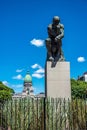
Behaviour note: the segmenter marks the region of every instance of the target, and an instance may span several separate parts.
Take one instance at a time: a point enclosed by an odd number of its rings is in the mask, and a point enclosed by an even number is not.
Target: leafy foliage
[[[77,80],[79,81],[72,79],[71,80],[71,92],[72,98],[84,98],[86,96],[87,92],[87,82],[81,81]]]
[[[1,82],[0,83],[0,100],[3,100],[10,99],[12,95],[14,92],[14,90],[8,87]]]

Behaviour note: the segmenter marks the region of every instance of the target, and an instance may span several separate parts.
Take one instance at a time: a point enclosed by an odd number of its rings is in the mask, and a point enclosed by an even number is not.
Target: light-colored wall
[[[51,67],[51,63],[52,64],[49,60],[46,64],[46,80],[45,78],[46,82],[46,93],[47,97],[60,98],[64,98],[69,99],[67,98],[71,99],[71,91],[70,76],[70,63],[68,62],[57,62],[56,66],[55,67]]]
[[[85,74],[85,82],[87,82],[87,74]]]

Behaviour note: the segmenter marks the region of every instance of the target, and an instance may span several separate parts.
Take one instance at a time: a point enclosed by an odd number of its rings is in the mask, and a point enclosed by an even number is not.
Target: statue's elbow
[[[64,33],[62,33],[62,39],[64,37]]]

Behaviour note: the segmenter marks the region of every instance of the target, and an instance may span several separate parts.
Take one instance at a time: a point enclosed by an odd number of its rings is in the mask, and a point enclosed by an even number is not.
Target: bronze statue
[[[58,16],[54,16],[53,19],[53,23],[48,25],[47,29],[48,31],[48,35],[49,37],[45,40],[46,42],[46,47],[48,52],[47,53],[47,60],[54,61],[64,61],[64,58],[61,46],[62,46],[62,40],[61,40],[64,36],[64,28],[63,24],[60,24],[60,18]]]

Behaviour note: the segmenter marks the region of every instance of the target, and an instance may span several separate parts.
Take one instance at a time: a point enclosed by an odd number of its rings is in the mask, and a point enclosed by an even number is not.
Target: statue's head
[[[61,19],[57,16],[54,16],[53,19],[53,24],[59,24],[60,20]]]

